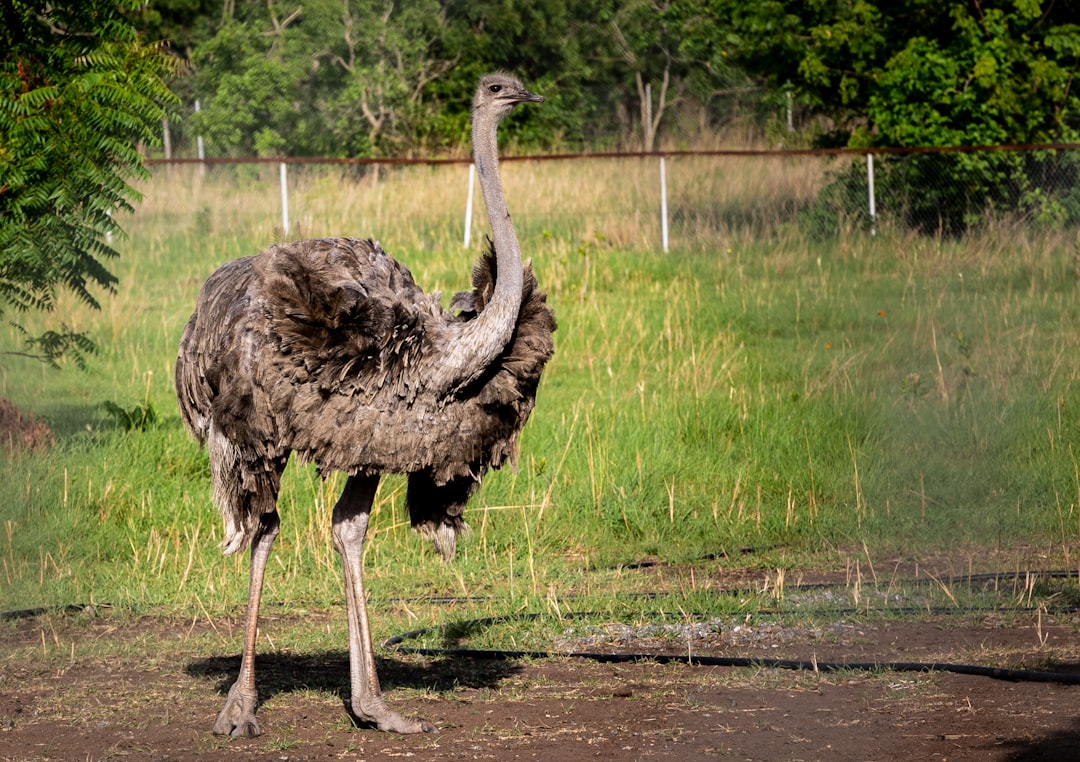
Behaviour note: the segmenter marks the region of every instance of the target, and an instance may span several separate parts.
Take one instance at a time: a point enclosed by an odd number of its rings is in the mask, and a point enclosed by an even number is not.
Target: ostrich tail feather
[[[468,532],[468,527],[462,516],[465,505],[478,486],[480,480],[471,476],[458,477],[441,484],[429,470],[409,474],[406,498],[406,505],[413,529],[432,541],[436,549],[446,561],[452,560],[456,550],[456,536]]]

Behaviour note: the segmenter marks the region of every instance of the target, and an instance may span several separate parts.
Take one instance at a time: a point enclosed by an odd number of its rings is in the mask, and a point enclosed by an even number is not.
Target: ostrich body
[[[497,124],[519,102],[543,102],[510,76],[492,75],[482,78],[473,102],[473,152],[492,231],[492,248],[473,270],[473,290],[456,294],[449,313],[416,286],[409,271],[370,240],[334,238],[275,245],[257,255],[227,262],[207,279],[180,340],[175,386],[187,430],[208,447],[214,498],[225,522],[224,553],[229,554],[251,547],[250,582],[241,669],[214,726],[214,733],[257,737],[254,657],[260,597],[267,558],[280,526],[276,505],[281,476],[290,453],[318,465],[320,472],[343,471],[349,476],[332,514],[333,543],[343,560],[347,608],[352,712],[383,730],[407,733],[433,730],[429,724],[391,710],[383,700],[376,671],[362,578],[362,546],[380,474],[408,473],[407,503],[411,522],[449,560],[454,555],[456,534],[465,528],[461,512],[484,472],[515,458],[518,435],[532,409],[540,373],[553,352],[554,318],[530,268],[524,267],[498,175]]]

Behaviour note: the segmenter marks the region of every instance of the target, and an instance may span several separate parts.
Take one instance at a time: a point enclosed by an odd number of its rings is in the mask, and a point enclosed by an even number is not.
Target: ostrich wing
[[[553,317],[531,271],[526,275],[518,323],[506,349],[472,384],[451,396],[433,396],[424,387],[446,345],[475,312],[455,318],[439,306],[437,295],[426,295],[416,286],[408,270],[385,254],[374,242],[354,239],[324,239],[271,247],[261,255],[227,263],[207,281],[180,350],[188,359],[178,377],[182,408],[192,431],[205,440],[208,418],[243,452],[247,462],[281,458],[291,450],[323,469],[357,474],[426,472],[436,486],[464,477],[477,479],[483,471],[515,457],[518,433],[532,408],[540,372],[552,353]],[[488,253],[474,271],[473,303],[482,312],[495,277],[493,257]]]

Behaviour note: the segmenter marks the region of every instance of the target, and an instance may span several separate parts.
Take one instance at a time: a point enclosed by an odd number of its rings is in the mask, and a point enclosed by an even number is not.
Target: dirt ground
[[[251,741],[215,737],[209,732],[240,659],[211,640],[192,638],[207,622],[77,615],[26,617],[0,624],[0,760],[303,760],[415,758],[429,760],[698,760],[1080,760],[1080,687],[1049,682],[1014,682],[948,673],[845,671],[829,673],[780,669],[710,667],[646,662],[607,664],[581,659],[502,661],[412,656],[384,650],[378,667],[389,702],[399,710],[426,718],[439,728],[436,734],[402,737],[354,726],[346,714],[347,658],[345,648],[314,654],[278,649],[257,659],[262,735]],[[718,655],[847,662],[936,661],[1080,674],[1078,616],[973,614],[859,622],[846,619],[824,628],[769,625],[721,628],[686,647]],[[269,638],[288,627],[323,626],[328,613],[298,621],[297,615],[268,616],[263,627]],[[647,651],[673,647],[670,641],[648,639],[633,645],[622,632],[618,645]]]

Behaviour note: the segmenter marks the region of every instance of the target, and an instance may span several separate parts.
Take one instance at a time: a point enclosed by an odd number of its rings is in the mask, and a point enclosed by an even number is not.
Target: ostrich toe
[[[235,686],[230,691],[225,706],[219,714],[213,728],[213,733],[217,735],[226,735],[239,738],[255,738],[261,734],[261,730],[255,717],[256,695],[242,695]]]
[[[401,734],[432,733],[437,732],[435,727],[422,719],[414,717],[408,717],[388,708],[384,705],[364,711],[360,705],[360,701],[354,698],[351,707],[353,713],[360,722],[367,723],[376,726],[379,730]]]

